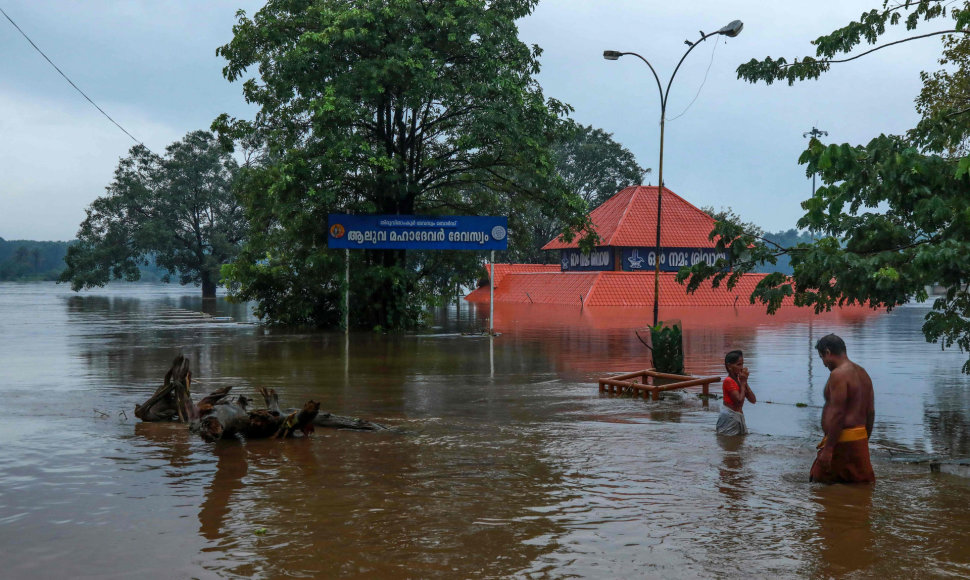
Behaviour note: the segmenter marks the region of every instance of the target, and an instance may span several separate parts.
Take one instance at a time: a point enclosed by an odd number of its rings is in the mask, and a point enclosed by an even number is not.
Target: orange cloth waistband
[[[865,426],[854,426],[856,427],[844,428],[841,432],[838,441],[840,443],[851,442],[868,439],[868,433]],[[827,437],[823,437],[823,440],[818,444],[817,448],[821,449],[827,443]]]
[[[846,428],[841,431],[839,438],[839,442],[849,442],[867,439],[869,437],[865,426],[855,426],[857,427]]]

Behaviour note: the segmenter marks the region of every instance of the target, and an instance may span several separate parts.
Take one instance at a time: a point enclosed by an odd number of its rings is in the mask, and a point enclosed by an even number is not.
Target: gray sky
[[[732,39],[709,40],[693,50],[674,80],[668,103],[664,169],[667,186],[696,205],[731,206],[746,219],[771,230],[792,228],[801,215],[800,202],[810,195],[812,183],[796,160],[807,142],[801,134],[817,124],[834,142],[864,143],[880,133],[899,133],[913,126],[917,118],[912,103],[920,88],[919,71],[935,69],[941,41],[932,38],[892,47],[850,63],[837,65],[819,80],[796,84],[752,85],[736,79],[735,67],[752,58],[812,55],[809,41],[882,4],[877,0],[823,0],[818,2],[707,0],[672,2],[636,0],[546,0],[519,25],[522,40],[543,47],[541,82],[546,95],[575,106],[574,119],[608,131],[654,173],[646,178],[655,184],[659,139],[659,94],[648,68],[634,56],[607,62],[601,56],[604,49],[639,52],[654,65],[664,85],[690,41],[737,18],[745,22],[742,34]],[[254,14],[261,0],[85,0],[0,0],[1,6],[50,58],[107,113],[157,153],[192,130],[206,128],[220,112],[249,118],[254,112],[241,97],[241,85],[226,82],[215,49],[230,40],[237,8]],[[0,19],[0,237],[7,239],[73,239],[86,208],[111,181],[114,168],[134,143],[79,95],[22,37],[6,19]],[[675,119],[690,103],[700,88],[699,96],[683,116]],[[942,28],[937,23],[924,27],[925,32]]]

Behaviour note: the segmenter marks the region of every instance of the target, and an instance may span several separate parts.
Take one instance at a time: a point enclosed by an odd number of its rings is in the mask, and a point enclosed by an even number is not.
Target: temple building
[[[582,253],[578,245],[578,235],[571,243],[556,238],[545,245],[542,250],[559,252],[559,264],[495,264],[492,284],[496,303],[535,303],[592,306],[652,306],[656,252],[657,186],[633,186],[623,189],[590,213],[593,226],[600,239],[599,245],[589,254]],[[660,306],[749,306],[749,295],[765,274],[746,274],[732,291],[727,291],[723,285],[715,290],[706,282],[694,294],[687,294],[686,287],[676,282],[676,273],[680,268],[702,262],[713,263],[720,257],[709,237],[714,225],[713,218],[668,189],[664,187],[662,205],[660,268]],[[487,284],[470,293],[465,300],[488,303],[490,294]]]

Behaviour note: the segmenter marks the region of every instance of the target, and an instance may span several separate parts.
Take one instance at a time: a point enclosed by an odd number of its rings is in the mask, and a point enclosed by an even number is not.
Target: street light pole
[[[803,133],[803,138],[811,137],[816,139],[822,136],[826,136],[828,135],[827,131],[821,130],[813,126],[812,130],[808,132]],[[812,177],[812,197],[814,198],[816,190],[816,178],[817,172],[813,172]],[[810,229],[809,232],[813,240],[815,239],[815,231]]]
[[[813,126],[812,130],[808,132],[803,133],[803,138],[809,138],[807,137],[816,138],[828,135],[827,131],[820,130]],[[816,174],[817,173],[813,172],[812,177],[812,196],[814,197],[816,189]]]
[[[720,35],[735,37],[740,33],[744,25],[740,20],[735,20],[715,32],[706,34],[701,31],[701,36],[696,42],[684,41],[689,47],[676,66],[664,90],[658,75],[650,62],[638,53],[607,50],[603,52],[603,57],[608,60],[618,60],[621,56],[632,55],[643,61],[649,68],[655,79],[660,97],[661,110],[660,123],[660,137],[658,178],[656,240],[653,315],[653,326],[657,326],[659,315],[659,284],[661,249],[661,217],[662,193],[664,185],[663,174],[665,114],[669,92],[674,78],[689,53],[698,45],[711,36]]]

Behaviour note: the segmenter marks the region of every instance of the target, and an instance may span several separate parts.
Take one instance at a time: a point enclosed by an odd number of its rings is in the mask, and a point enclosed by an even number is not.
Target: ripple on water
[[[173,577],[512,577],[868,577],[967,576],[970,491],[962,480],[888,462],[888,455],[874,453],[879,484],[867,491],[808,484],[825,373],[811,351],[811,339],[832,330],[843,334],[878,383],[876,450],[930,451],[970,449],[964,417],[970,407],[965,378],[948,371],[963,362],[922,343],[919,310],[884,317],[747,324],[740,317],[713,328],[692,320],[685,326],[689,363],[698,375],[722,372],[718,357],[726,348],[743,347],[762,402],[746,411],[754,435],[730,444],[713,436],[718,403],[706,407],[690,394],[657,402],[599,395],[593,380],[605,373],[644,367],[644,348],[627,328],[615,328],[591,311],[516,316],[513,330],[494,340],[458,340],[445,320],[438,336],[352,335],[348,359],[344,335],[274,331],[204,322],[201,300],[166,287],[143,292],[108,289],[75,297],[57,290],[51,295],[18,287],[0,297],[0,354],[9,378],[1,388],[6,402],[31,419],[14,417],[0,425],[0,544],[19,556],[4,568],[16,577],[42,577],[53,565],[66,576],[153,576],[163,569]],[[134,423],[130,413],[133,403],[150,395],[179,348],[194,360],[197,392],[231,384],[247,395],[254,384],[275,387],[288,405],[313,397],[335,412],[385,420],[398,428],[389,434],[318,431],[310,440],[203,443],[179,425]],[[725,537],[748,547],[743,561],[724,557]],[[461,324],[480,323],[466,306]]]

